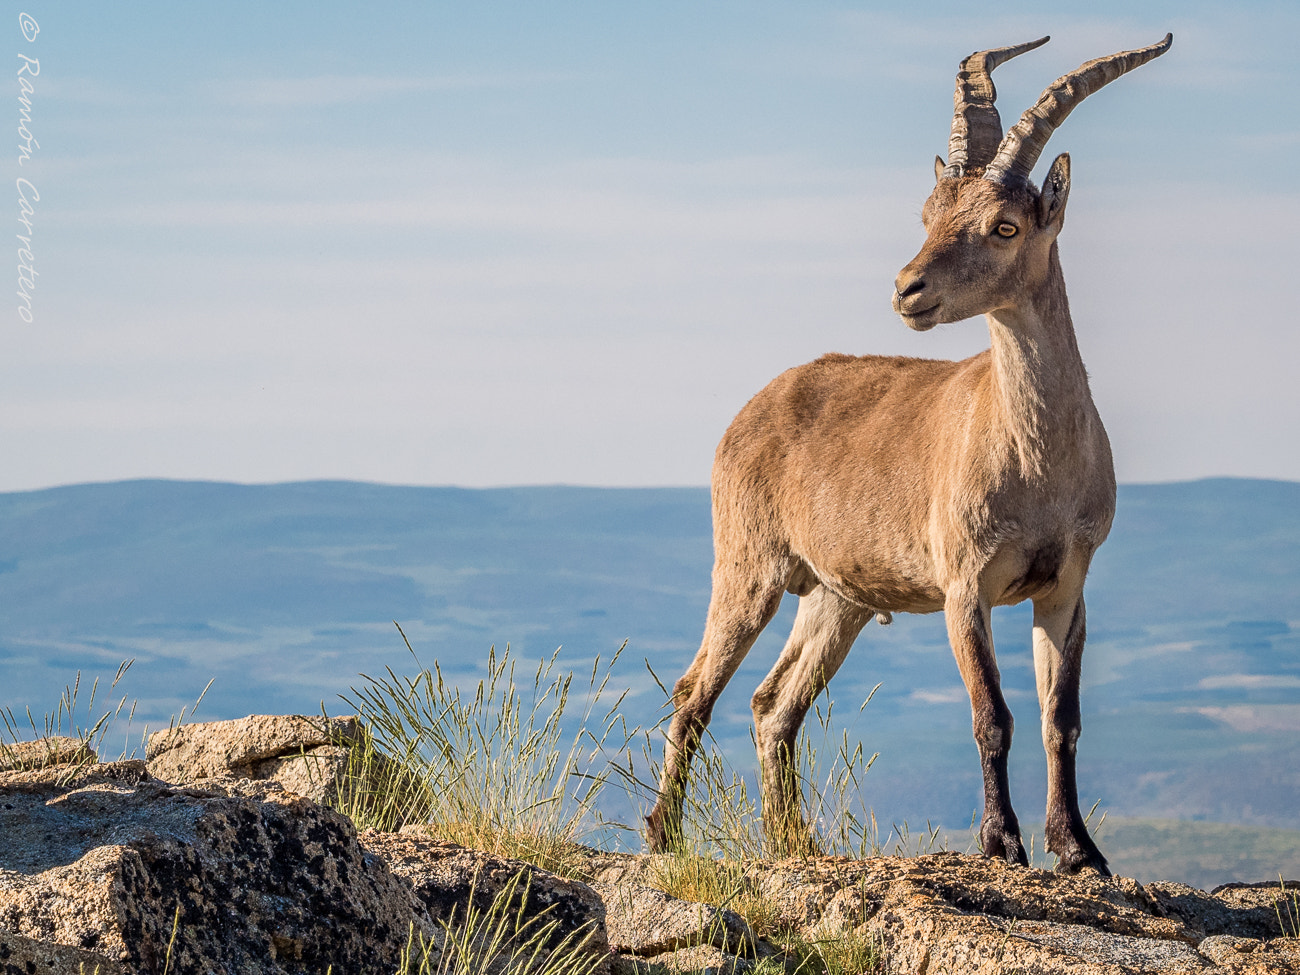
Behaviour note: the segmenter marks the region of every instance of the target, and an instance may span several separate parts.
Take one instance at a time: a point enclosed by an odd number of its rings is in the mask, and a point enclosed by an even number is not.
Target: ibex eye
[[[1019,229],[1013,224],[1006,222],[1002,222],[997,225],[996,231],[998,235],[1004,238],[1010,238],[1015,236]]]

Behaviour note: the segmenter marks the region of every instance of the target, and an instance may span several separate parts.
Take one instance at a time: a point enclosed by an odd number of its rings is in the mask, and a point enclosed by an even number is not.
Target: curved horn
[[[1049,36],[1023,44],[973,53],[963,60],[957,74],[954,98],[954,113],[949,143],[948,161],[942,175],[946,177],[960,177],[969,169],[983,168],[992,160],[1003,137],[1001,122],[995,105],[996,91],[990,74],[1000,63],[1047,43]]]
[[[1159,43],[1142,48],[1088,61],[1073,72],[1063,76],[1046,89],[1033,107],[1026,111],[1001,142],[995,157],[985,169],[984,178],[1007,185],[1027,183],[1031,172],[1051,135],[1080,101],[1106,84],[1167,51],[1173,40],[1171,32]]]

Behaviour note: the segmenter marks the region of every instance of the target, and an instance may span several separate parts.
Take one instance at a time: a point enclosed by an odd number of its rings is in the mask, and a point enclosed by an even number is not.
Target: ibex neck
[[[1032,479],[1045,477],[1058,458],[1090,448],[1084,441],[1096,419],[1083,361],[1078,348],[1059,265],[1053,260],[1052,272],[1038,290],[1019,306],[986,314],[991,336],[993,403],[1000,430],[1007,436],[1008,459],[1017,463],[1023,475]]]

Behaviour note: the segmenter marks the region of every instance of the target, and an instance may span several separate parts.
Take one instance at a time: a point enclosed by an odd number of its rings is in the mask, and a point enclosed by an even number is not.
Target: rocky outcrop
[[[535,922],[524,934],[549,926],[542,948],[579,946],[598,974],[608,967],[604,904],[593,889],[524,864],[411,835],[368,833],[363,843],[349,819],[274,782],[203,777],[203,786],[167,784],[150,775],[144,762],[130,761],[81,767],[60,765],[0,774],[0,971],[50,975],[99,969],[101,975],[209,972],[218,975],[303,975],[325,971],[395,973],[407,948],[426,946],[433,971],[447,946],[439,923],[461,923],[469,910],[486,911],[516,877],[509,906],[520,919]],[[481,960],[484,973],[499,967],[490,956]]]
[[[1170,884],[1142,885],[1125,878],[1068,877],[951,852],[911,858],[881,858],[859,861],[833,859],[772,865],[754,872],[754,881],[779,906],[780,922],[812,929],[822,938],[844,930],[875,937],[885,946],[892,970],[902,973],[956,972],[985,975],[1016,971],[1056,975],[1127,975],[1133,973],[1300,973],[1300,941],[1284,939],[1274,907],[1278,883],[1236,887],[1213,895]],[[1222,938],[1226,935],[1243,939],[1229,953]]]
[[[0,777],[0,974],[51,975],[99,969],[101,975],[155,975],[164,971],[236,975],[304,975],[308,972],[396,973],[409,943],[427,945],[433,971],[470,913],[483,913],[505,896],[531,932],[546,931],[538,956],[577,945],[593,971],[621,975],[679,972],[740,975],[784,960],[769,939],[781,930],[798,932],[806,943],[855,942],[880,946],[889,975],[1295,975],[1300,972],[1300,939],[1282,937],[1278,884],[1233,884],[1210,893],[1173,883],[1140,884],[1123,878],[1066,877],[958,854],[859,860],[820,858],[751,864],[744,874],[746,902],[763,904],[755,929],[725,905],[689,904],[654,887],[669,865],[660,857],[590,852],[582,881],[559,878],[526,864],[435,841],[411,826],[398,833],[356,832],[350,820],[256,772],[279,772],[293,740],[300,755],[321,746],[308,720],[276,719],[243,746],[230,734],[232,722],[213,723],[226,738],[183,737],[152,753],[152,760],[86,765],[86,756],[67,743],[35,746]],[[504,954],[476,960],[472,970],[505,971]]]
[[[185,724],[151,734],[145,751],[150,775],[167,782],[192,784],[224,778],[277,781],[288,791],[328,804],[337,800],[348,770],[350,749],[361,740],[361,731],[354,717],[332,718],[294,715],[290,716],[252,715],[241,719]]]
[[[290,973],[323,971],[332,963],[337,971],[393,971],[410,930],[429,928],[406,885],[359,845],[349,820],[311,801],[268,784],[234,784],[203,789],[173,788],[150,777],[141,761],[94,766],[64,782],[59,767],[0,778],[0,930],[35,942],[78,948],[93,955],[101,971],[160,972],[169,964],[172,972]]]
[[[767,928],[799,931],[807,942],[852,937],[881,946],[890,975],[1032,975],[1300,975],[1300,940],[1284,938],[1276,907],[1280,884],[1231,885],[1212,894],[1169,882],[1143,885],[1125,878],[1068,877],[951,852],[911,858],[885,857],[862,860],[823,858],[751,865],[747,875],[748,886],[768,906]],[[590,858],[593,886],[605,896],[612,944],[631,958],[668,964],[672,970],[697,972],[694,958],[717,943],[697,933],[689,954],[658,955],[667,945],[657,925],[627,892],[656,875],[655,858],[600,854]],[[716,960],[708,965],[718,972],[749,972],[754,953],[740,952],[721,968]],[[659,913],[667,919],[678,910],[670,906]],[[755,955],[765,951],[758,938]]]
[[[360,836],[363,846],[409,884],[415,898],[429,918],[461,922],[471,910],[486,914],[503,895],[510,898],[510,907],[534,920],[542,950],[548,952],[580,942],[586,953],[606,957],[611,949],[607,933],[605,900],[588,885],[557,876],[523,862],[468,849],[453,843],[438,842],[411,827],[398,833],[366,832]],[[555,921],[549,932],[540,930]]]

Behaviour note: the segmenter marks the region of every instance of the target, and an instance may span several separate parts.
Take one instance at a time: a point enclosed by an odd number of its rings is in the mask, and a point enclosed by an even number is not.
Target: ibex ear
[[[1039,225],[1045,228],[1062,220],[1070,185],[1070,158],[1068,153],[1062,153],[1054,161],[1043,184],[1039,202]]]
[[[946,164],[942,157],[936,155],[935,160],[935,172],[936,184],[942,177],[943,172],[946,167]]]

